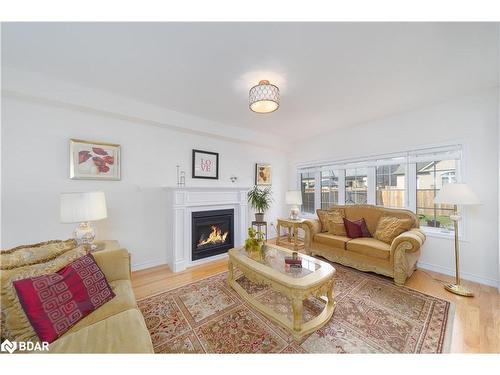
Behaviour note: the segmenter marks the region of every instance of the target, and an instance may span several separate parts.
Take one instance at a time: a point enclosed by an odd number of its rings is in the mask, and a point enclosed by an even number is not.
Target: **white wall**
[[[142,268],[165,263],[167,242],[165,231],[167,224],[165,194],[159,187],[176,185],[176,165],[180,164],[186,172],[187,186],[232,186],[229,176],[237,176],[238,180],[234,186],[253,186],[255,162],[269,162],[273,168],[273,187],[275,202],[267,216],[269,222],[282,214],[287,177],[286,156],[283,152],[238,141],[230,141],[225,138],[175,130],[166,127],[144,124],[147,114],[143,112],[142,121],[135,121],[133,117],[123,119],[110,113],[48,101],[28,97],[26,93],[20,95],[8,93],[2,99],[2,249],[50,239],[63,239],[71,237],[75,224],[59,224],[59,196],[60,192],[102,190],[106,193],[108,209],[108,219],[96,223],[97,237],[101,239],[116,239],[132,252],[133,268]],[[117,143],[122,145],[122,181],[95,181],[69,180],[69,138],[76,138]],[[212,151],[220,153],[220,175],[218,181],[191,179],[191,153],[193,148]],[[59,92],[60,97],[74,98],[74,92]]]
[[[296,163],[330,158],[335,159],[366,156],[401,151],[448,142],[461,142],[464,146],[463,175],[464,179],[478,195],[483,205],[466,209],[465,241],[461,242],[461,274],[463,278],[477,281],[491,285],[498,285],[499,244],[498,239],[499,224],[498,213],[499,156],[498,131],[498,87],[483,92],[442,103],[438,105],[400,114],[332,132],[320,138],[306,141],[296,145],[295,150],[289,157],[289,188],[296,188]],[[451,239],[429,237],[425,243],[419,266],[449,274],[454,274],[454,258],[453,243]]]

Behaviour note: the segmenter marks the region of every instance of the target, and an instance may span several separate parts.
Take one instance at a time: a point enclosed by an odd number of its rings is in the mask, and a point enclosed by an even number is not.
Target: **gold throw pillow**
[[[322,209],[317,209],[317,213],[321,226],[321,231],[322,233],[326,232],[330,232],[330,221],[333,220],[337,223],[341,221],[343,226],[343,221],[342,219],[345,215],[343,208],[335,208],[333,209],[324,210]]]
[[[344,214],[338,211],[333,211],[331,215],[330,216],[328,227],[329,228],[328,233],[331,234],[341,236],[347,236],[346,230],[345,228],[343,218],[344,220]]]
[[[327,232],[328,230],[328,211],[320,209],[317,209],[316,212],[321,225],[321,232]]]
[[[394,239],[395,238],[404,232],[410,230],[413,222],[409,219],[403,219],[392,216],[383,216],[379,219],[375,233],[373,237],[377,239],[386,243],[391,244]]]
[[[61,240],[55,240],[28,245],[19,246],[15,248],[7,250],[2,250],[0,253],[0,270],[7,270],[45,262],[56,258],[62,254],[77,247],[77,242],[73,239],[63,241]]]

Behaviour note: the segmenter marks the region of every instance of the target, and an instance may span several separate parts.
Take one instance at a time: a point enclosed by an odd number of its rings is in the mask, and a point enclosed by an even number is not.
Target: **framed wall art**
[[[271,165],[267,164],[262,164],[256,163],[255,170],[255,185],[271,185],[272,183]]]
[[[99,142],[95,142],[76,139],[70,139],[70,179],[77,179],[106,180],[121,180],[121,146],[117,144]]]
[[[219,175],[219,153],[197,150],[193,149],[192,154],[192,178],[213,179],[218,179]]]

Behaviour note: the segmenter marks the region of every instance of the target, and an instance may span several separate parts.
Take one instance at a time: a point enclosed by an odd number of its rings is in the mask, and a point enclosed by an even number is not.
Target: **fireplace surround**
[[[167,193],[167,225],[165,234],[167,239],[166,260],[172,272],[180,272],[191,266],[227,256],[223,250],[218,254],[212,254],[203,258],[193,255],[193,234],[192,227],[193,213],[220,210],[233,210],[233,224],[234,228],[231,239],[234,247],[242,246],[244,241],[249,223],[249,216],[247,198],[248,187],[165,187],[164,189]]]

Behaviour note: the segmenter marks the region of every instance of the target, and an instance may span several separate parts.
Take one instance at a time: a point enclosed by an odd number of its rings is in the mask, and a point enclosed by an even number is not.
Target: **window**
[[[416,177],[417,181],[416,188],[416,205],[417,210],[416,212],[419,217],[421,226],[428,227],[443,228],[449,230],[453,230],[453,223],[449,217],[453,212],[453,205],[437,205],[433,203],[434,198],[444,184],[456,182],[456,160],[439,160],[429,162],[418,162],[416,165]]]
[[[345,174],[345,204],[366,204],[367,202],[368,185],[367,168],[356,168],[352,169],[346,169]]]
[[[321,208],[325,209],[333,205],[338,204],[338,196],[339,192],[338,185],[338,174],[332,170],[327,171],[321,171]]]
[[[302,212],[313,213],[315,212],[315,203],[314,205],[315,197],[315,173],[312,172],[300,173],[301,188],[302,196]]]
[[[405,183],[406,173],[404,164],[397,164],[393,165],[376,166],[376,204],[381,206],[397,208],[403,208],[406,206],[405,193],[406,187]]]
[[[460,166],[462,155],[462,145],[449,145],[445,146],[411,150],[404,152],[371,156],[370,158],[342,159],[335,161],[322,161],[315,164],[305,163],[297,168],[297,180],[302,192],[303,203],[302,210],[305,215],[314,213],[319,207],[324,209],[336,204],[370,204],[395,208],[405,208],[416,213],[420,220],[420,225],[430,233],[450,235],[454,229],[450,216],[454,210],[452,205],[434,205],[434,198],[443,185],[461,181]]]

